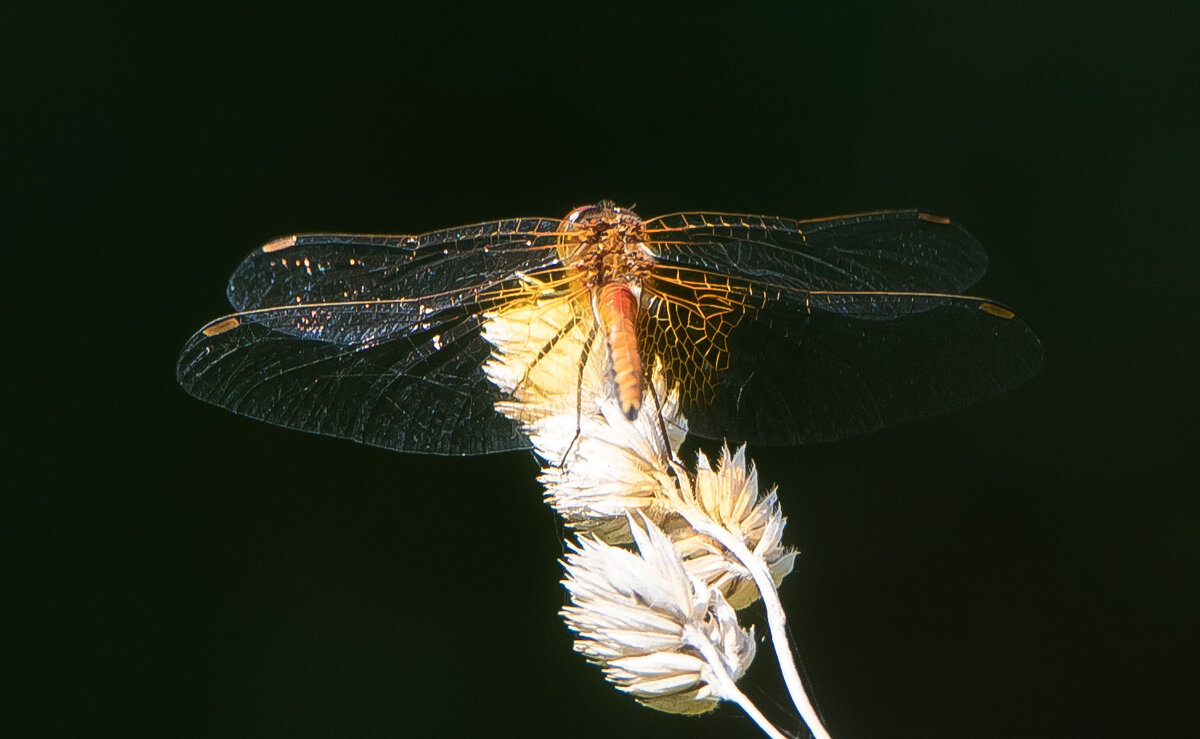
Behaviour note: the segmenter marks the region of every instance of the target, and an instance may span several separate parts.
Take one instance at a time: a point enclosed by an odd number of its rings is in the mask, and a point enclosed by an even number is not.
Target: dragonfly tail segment
[[[599,289],[595,302],[595,314],[607,338],[620,407],[624,415],[631,421],[636,419],[641,407],[645,384],[642,361],[638,348],[636,328],[637,298],[628,284],[612,281]]]

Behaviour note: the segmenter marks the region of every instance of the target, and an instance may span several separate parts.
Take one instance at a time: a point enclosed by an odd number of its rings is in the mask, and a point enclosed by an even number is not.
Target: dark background
[[[1194,214],[1200,202],[1200,14],[1195,3],[779,4],[623,8],[607,4],[490,9],[396,2],[378,14],[321,3],[189,12],[163,4],[44,4],[3,10],[4,176],[6,300],[7,466],[8,631],[3,662],[21,686],[6,696],[5,735],[304,736],[755,736],[754,727],[733,707],[696,720],[657,714],[616,693],[576,654],[558,617],[560,530],[540,498],[530,454],[461,459],[398,455],[249,422],[189,398],[174,385],[174,357],[192,331],[224,312],[224,281],[243,255],[271,237],[302,231],[414,232],[511,215],[559,216],[578,204],[611,197],[649,216],[684,208],[808,216],[915,205],[955,217],[987,246],[993,267],[975,291],[1014,307],[1043,337],[1046,368],[1030,385],[962,412],[829,446],[751,450],[765,481],[778,483],[799,560],[783,589],[796,644],[834,737],[1163,735],[1195,730],[1197,579],[1197,243]],[[784,697],[765,651],[742,685],[774,717],[785,717]]]

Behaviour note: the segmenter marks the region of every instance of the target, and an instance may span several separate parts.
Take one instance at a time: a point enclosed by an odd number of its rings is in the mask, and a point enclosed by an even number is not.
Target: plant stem
[[[703,633],[691,626],[685,628],[686,640],[701,652],[711,671],[721,698],[734,702],[756,723],[763,732],[773,739],[789,739],[769,722],[752,701],[743,693],[738,688],[716,649]]]
[[[774,582],[765,566],[745,545],[742,541],[697,509],[685,506],[680,512],[695,531],[712,538],[734,555],[749,572],[755,583],[766,608],[769,632],[784,681],[793,702],[815,739],[830,739],[830,735],[821,723],[800,679],[784,626],[786,619]]]

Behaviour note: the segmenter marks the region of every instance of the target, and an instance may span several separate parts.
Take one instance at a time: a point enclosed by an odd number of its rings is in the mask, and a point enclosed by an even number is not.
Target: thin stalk
[[[759,727],[763,732],[773,739],[789,739],[773,725],[772,725],[749,698],[739,690],[734,679],[729,672],[716,649],[706,637],[695,628],[689,626],[685,630],[689,643],[700,651],[711,671],[721,698],[736,703]]]
[[[685,507],[680,512],[695,531],[715,540],[733,554],[750,573],[766,608],[769,632],[784,681],[794,705],[816,739],[830,739],[830,735],[821,723],[800,679],[785,629],[786,618],[773,580],[765,566],[745,545],[742,541],[695,508]]]

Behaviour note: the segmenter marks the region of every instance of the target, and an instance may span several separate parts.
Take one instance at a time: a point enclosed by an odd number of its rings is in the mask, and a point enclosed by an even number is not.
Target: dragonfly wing
[[[646,224],[648,246],[661,264],[678,266],[799,291],[886,291],[960,293],[980,278],[987,268],[986,254],[976,239],[960,226],[942,217],[914,210],[877,212],[809,220],[717,213],[681,213],[657,217]]]
[[[832,441],[959,408],[1017,386],[1036,374],[1041,364],[1041,344],[1028,326],[1005,308],[985,300],[967,297],[923,294],[821,293],[785,295],[779,300],[752,301],[730,310],[722,317],[722,335],[713,338],[709,328],[688,339],[671,333],[670,322],[647,319],[647,350],[665,356],[667,367],[681,367],[672,379],[680,382],[689,429],[700,436],[769,444],[789,444]],[[658,301],[650,309],[661,314],[672,309],[667,301]],[[673,357],[672,352],[693,355]]]
[[[227,288],[228,301],[239,311],[289,305],[376,300],[422,300],[427,308],[435,311],[479,293],[516,274],[541,269],[556,261],[558,220],[533,218],[496,221],[414,236],[381,236],[346,234],[308,234],[278,239],[251,253],[236,269]]]
[[[379,308],[379,304],[352,303],[274,308],[217,320],[191,338],[182,351],[177,368],[178,381],[191,395],[239,414],[287,427],[400,451],[457,455],[480,454],[530,447],[528,440],[512,422],[496,413],[494,407],[499,391],[488,382],[481,368],[492,350],[480,333],[481,315],[458,306],[425,316],[421,323],[395,316],[394,323],[407,328],[388,332],[386,340],[343,332],[338,341],[315,341],[288,329],[311,319],[324,326],[378,326],[379,314],[363,314],[364,307]]]

